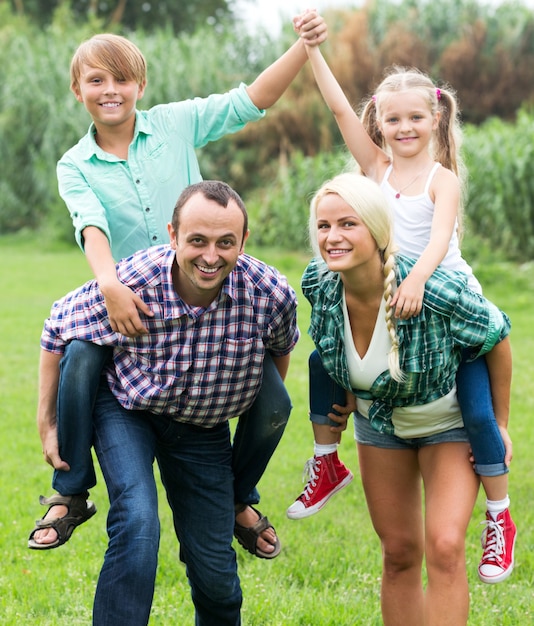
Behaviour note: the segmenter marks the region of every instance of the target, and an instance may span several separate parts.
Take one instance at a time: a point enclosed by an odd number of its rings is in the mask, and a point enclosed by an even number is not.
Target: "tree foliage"
[[[214,24],[228,17],[231,13],[227,0],[196,0],[192,2],[185,0],[180,1],[172,0],[11,0],[12,8],[20,15],[25,15],[43,27],[52,22],[55,11],[62,6],[68,6],[76,22],[81,23],[97,18],[107,29],[120,27],[130,30],[141,28],[149,30],[171,26],[175,33],[190,32],[207,23]]]
[[[509,258],[534,258],[534,233],[523,224],[532,225],[534,162],[530,146],[534,121],[534,14],[518,3],[487,7],[472,0],[444,0],[438,3],[427,0],[375,0],[360,9],[327,13],[330,37],[322,49],[354,107],[373,90],[389,64],[417,66],[439,82],[449,82],[457,92],[466,127],[465,151],[469,166],[470,196],[466,212],[470,231],[481,234],[496,247],[499,239]],[[86,131],[90,121],[84,108],[69,92],[69,61],[79,42],[110,26],[101,15],[80,22],[73,10],[74,2],[57,2],[52,21],[37,25],[30,15],[14,13],[9,2],[0,0],[0,162],[0,234],[26,228],[50,227],[72,241],[72,227],[62,200],[58,197],[55,163]],[[257,222],[256,237],[266,243],[305,246],[307,195],[348,158],[334,120],[316,87],[310,68],[306,66],[265,119],[202,149],[199,155],[203,176],[226,180],[244,195]],[[140,107],[224,91],[243,82],[249,83],[296,39],[290,24],[276,40],[264,32],[252,34],[224,19],[214,25],[205,23],[177,36],[170,24],[153,30],[145,28],[126,33],[141,49],[148,61],[148,87]],[[24,8],[55,4],[33,0],[17,1]]]
[[[427,73],[437,80],[449,83],[458,93],[464,121],[479,123],[491,115],[511,119],[524,102],[534,102],[534,13],[519,2],[504,2],[500,4],[484,4],[475,0],[449,0],[443,3],[430,0],[402,0],[398,3],[370,0],[362,10],[348,13],[345,25],[331,42],[330,59],[346,89],[358,101],[381,80],[384,69],[391,65],[414,66]]]

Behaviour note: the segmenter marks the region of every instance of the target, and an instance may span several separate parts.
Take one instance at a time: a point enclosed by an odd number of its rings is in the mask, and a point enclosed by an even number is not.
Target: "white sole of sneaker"
[[[494,584],[499,583],[507,579],[511,574],[514,568],[514,563],[512,562],[511,566],[503,573],[493,577],[487,577],[478,572],[478,576],[481,581],[487,584]]]
[[[514,567],[514,560],[515,544],[517,537],[517,530],[512,547],[512,553],[511,564],[507,570],[495,576],[490,577],[484,576],[478,569],[477,571],[479,579],[483,582],[487,584],[494,584],[499,583],[505,580],[512,574]]]

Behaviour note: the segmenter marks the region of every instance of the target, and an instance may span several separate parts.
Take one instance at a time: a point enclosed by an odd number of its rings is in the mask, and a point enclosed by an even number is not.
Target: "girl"
[[[392,302],[399,285],[412,272],[417,260],[394,254],[392,218],[388,203],[378,185],[369,179],[350,172],[325,183],[311,202],[310,235],[316,256],[306,268],[302,281],[302,291],[311,304],[310,334],[328,374],[346,391],[356,396],[355,431],[361,476],[371,520],[382,546],[381,606],[385,626],[409,624],[413,626],[441,623],[466,624],[470,607],[465,560],[465,534],[480,485],[469,460],[469,444],[456,394],[456,372],[466,348],[476,357],[485,353],[493,385],[495,410],[500,424],[507,426],[511,375],[510,328],[508,317],[479,294],[468,288],[465,274],[438,269],[426,281],[420,314],[408,320],[394,318]],[[422,572],[424,560],[428,584],[423,592]]]
[[[460,130],[456,98],[450,89],[436,87],[430,78],[416,70],[395,69],[385,77],[373,96],[363,105],[362,120],[358,118],[318,49],[306,48],[316,80],[327,104],[333,113],[349,150],[365,175],[378,183],[388,200],[394,215],[394,238],[402,253],[417,259],[413,269],[399,285],[391,301],[394,318],[405,320],[420,315],[425,284],[438,266],[461,271],[467,275],[470,288],[481,293],[481,287],[460,252],[458,236],[462,186],[462,166],[459,154]],[[458,371],[458,397],[466,430],[472,447],[476,472],[480,477],[487,495],[487,514],[482,538],[483,555],[478,568],[479,577],[486,583],[499,582],[509,576],[513,568],[513,554],[516,531],[509,512],[508,467],[512,457],[512,445],[505,424],[495,420],[488,374],[484,358],[468,361],[465,357]],[[322,396],[319,403],[311,399],[311,417],[316,445],[314,458],[307,463],[309,479],[303,492],[287,512],[288,518],[297,519],[313,514],[322,508],[331,496],[351,481],[351,473],[337,457],[338,433],[323,406],[332,406],[333,397],[337,410],[350,410],[338,393],[330,398]],[[310,357],[310,386],[316,397],[324,389],[325,373],[316,353]],[[295,29],[299,28],[299,18],[295,18]]]

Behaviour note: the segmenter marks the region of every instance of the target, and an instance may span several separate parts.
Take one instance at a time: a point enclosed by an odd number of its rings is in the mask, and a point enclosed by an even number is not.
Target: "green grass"
[[[35,422],[39,338],[43,321],[53,301],[90,277],[86,262],[77,249],[47,250],[45,240],[0,239],[0,262],[3,292],[0,302],[0,405],[2,413],[0,421],[2,500],[0,511],[0,613],[2,625],[73,626],[90,623],[92,597],[106,545],[105,522],[107,497],[102,479],[91,494],[99,509],[97,516],[76,531],[71,541],[59,550],[40,552],[27,550],[26,541],[35,519],[41,515],[37,496],[50,493],[51,469],[43,462]],[[287,383],[295,406],[287,430],[261,483],[262,509],[275,525],[283,543],[283,553],[272,562],[255,559],[236,546],[244,595],[243,623],[252,626],[317,626],[380,625],[379,601],[380,548],[370,524],[357,471],[357,459],[351,435],[344,435],[340,454],[357,475],[352,484],[319,514],[301,522],[287,520],[284,511],[300,491],[302,465],[311,452],[312,438],[307,416],[307,357],[312,347],[306,332],[309,309],[301,296],[299,314],[302,337],[294,353]],[[514,517],[519,528],[515,570],[508,582],[493,586],[483,585],[476,577],[483,505],[481,493],[467,536],[467,554],[472,602],[470,623],[474,626],[522,626],[534,620],[534,516],[531,497],[534,492],[534,404],[531,380],[532,376],[534,285],[531,268],[500,265],[475,268],[488,296],[509,313],[513,324],[514,377],[511,431],[515,446],[510,486]],[[163,626],[194,623],[185,571],[179,560],[170,514],[162,493],[160,504],[162,538],[155,600],[150,625]],[[258,255],[281,268],[296,289],[306,258],[276,251],[261,251]]]

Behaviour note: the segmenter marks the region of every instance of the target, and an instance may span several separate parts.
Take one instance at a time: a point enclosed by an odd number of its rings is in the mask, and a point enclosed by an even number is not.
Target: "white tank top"
[[[440,168],[440,163],[435,163],[428,176],[423,193],[415,196],[407,196],[402,194],[397,198],[397,192],[388,181],[393,165],[389,165],[385,173],[380,186],[386,196],[394,214],[394,237],[401,253],[411,258],[419,258],[428,244],[430,237],[433,216],[435,206],[429,195],[429,188],[436,171]],[[447,253],[440,266],[446,269],[460,271],[468,275],[468,287],[479,293],[483,292],[480,284],[473,274],[472,269],[462,256],[459,245],[456,225],[449,244]]]
[[[388,354],[391,349],[391,339],[387,330],[385,318],[385,301],[382,299],[370,345],[365,355],[361,357],[358,353],[354,344],[344,291],[343,292],[343,306],[345,341],[345,349],[351,385],[356,389],[369,390],[376,379],[381,373],[388,369]],[[463,422],[456,395],[456,385],[447,395],[427,404],[394,408],[392,415],[392,420],[395,435],[401,438],[407,438],[428,436],[454,428],[462,428]],[[371,401],[357,397],[357,409],[360,414],[367,418]]]

